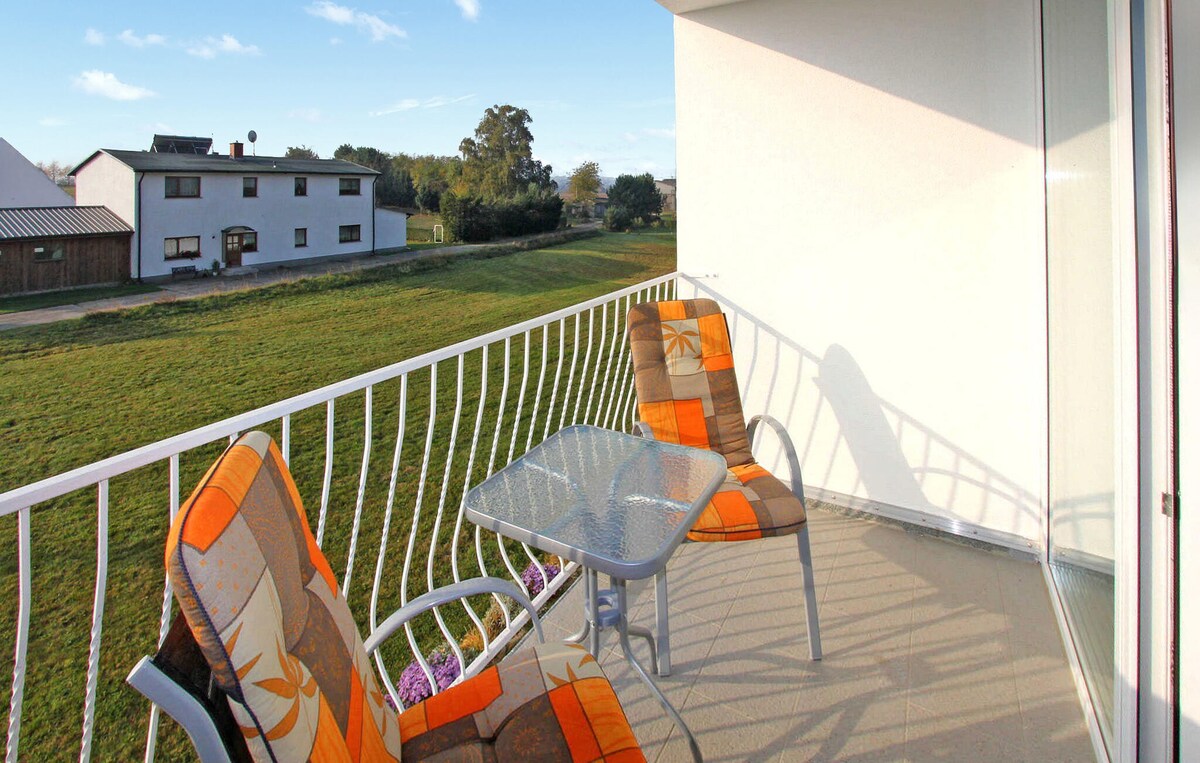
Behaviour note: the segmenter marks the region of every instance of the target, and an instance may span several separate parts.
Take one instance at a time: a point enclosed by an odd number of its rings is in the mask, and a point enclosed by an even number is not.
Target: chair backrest
[[[656,439],[709,449],[722,454],[730,467],[753,463],[733,362],[729,333],[725,318],[716,302],[708,299],[641,303],[631,307],[628,320],[640,419],[652,427]]]
[[[228,448],[201,482],[173,522],[166,548],[166,565],[179,605],[212,671],[213,679],[229,698],[230,707],[255,761],[400,760],[400,736],[397,715],[385,702],[356,625],[330,567],[312,536],[296,487],[274,442],[263,432],[251,432]]]

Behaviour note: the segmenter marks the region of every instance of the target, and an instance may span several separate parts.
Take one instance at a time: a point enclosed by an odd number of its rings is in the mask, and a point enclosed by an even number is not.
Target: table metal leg
[[[620,614],[617,624],[621,647],[626,659],[664,709],[688,742],[694,760],[698,763],[702,763],[703,759],[698,743],[682,718],[651,677],[633,655],[629,638],[630,629],[627,614],[627,600],[626,583],[622,580],[613,580],[617,595],[617,608]]]
[[[582,627],[579,631],[566,638],[565,641],[572,643],[583,643],[591,631],[592,613],[592,603],[595,598],[594,592],[596,579],[593,572],[584,567],[582,574],[584,589],[583,593],[584,599],[584,615]]]
[[[670,634],[668,608],[667,572],[665,568],[655,576],[655,595],[657,634],[657,651],[658,659],[655,673],[661,677],[669,676],[671,672],[671,661],[669,639]]]

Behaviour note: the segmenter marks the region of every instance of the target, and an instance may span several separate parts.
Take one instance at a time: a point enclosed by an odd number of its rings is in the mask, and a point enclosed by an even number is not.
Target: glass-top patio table
[[[648,578],[662,570],[726,475],[726,461],[718,454],[583,425],[562,429],[470,491],[465,502],[466,517],[482,527],[584,566],[585,623],[573,641],[588,639],[591,653],[598,657],[600,629],[616,627],[624,656],[687,738],[695,759],[701,760],[698,745],[683,720],[630,651],[629,633],[648,639],[656,673],[659,657],[651,631],[628,624],[626,581]],[[599,590],[598,573],[608,574],[612,588]]]

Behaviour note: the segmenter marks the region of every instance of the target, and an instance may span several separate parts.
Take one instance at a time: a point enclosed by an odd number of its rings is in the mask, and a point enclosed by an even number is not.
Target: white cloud
[[[407,32],[399,27],[384,20],[376,15],[366,13],[350,7],[339,5],[329,0],[319,0],[306,8],[307,14],[344,26],[352,26],[370,37],[373,42],[385,41],[391,38],[407,38]]]
[[[666,139],[675,139],[676,135],[675,127],[671,128],[644,128],[642,132],[647,136]]]
[[[74,79],[74,86],[89,94],[97,95],[115,100],[126,101],[133,101],[155,96],[154,92],[146,88],[121,82],[114,74],[97,70],[91,70],[83,72]]]
[[[479,0],[453,0],[461,11],[463,18],[470,21],[476,21],[480,14],[481,8]]]
[[[328,43],[332,46],[337,46],[342,44],[343,40],[338,37],[331,37]]]
[[[314,108],[298,108],[290,111],[286,114],[289,118],[296,119],[308,122],[315,123],[321,121],[323,116],[321,110]]]
[[[55,117],[45,117],[39,120],[38,124],[43,127],[53,128],[65,126],[67,122],[61,118]]]
[[[245,55],[261,55],[261,50],[255,45],[245,45],[229,34],[223,34],[220,38],[208,37],[202,41],[190,45],[186,51],[191,55],[206,59],[212,59],[219,53],[225,53]]]
[[[411,98],[404,99],[380,110],[368,112],[370,116],[377,117],[407,111],[419,109],[435,109],[462,102],[474,98],[474,93],[457,97],[437,96],[422,100]]]
[[[126,29],[119,34],[117,39],[130,47],[141,48],[151,45],[164,45],[166,42],[166,38],[158,34],[148,34],[142,37],[138,37],[131,29]]]
[[[105,38],[104,34],[93,28],[88,28],[85,33],[84,40],[86,44],[97,46],[103,45],[105,42]]]

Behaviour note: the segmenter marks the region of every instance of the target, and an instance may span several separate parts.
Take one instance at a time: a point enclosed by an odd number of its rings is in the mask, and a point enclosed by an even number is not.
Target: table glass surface
[[[650,576],[661,569],[725,477],[725,458],[712,452],[660,442],[590,426],[572,426],[557,433],[470,491],[464,503],[468,519],[486,528],[625,580]]]

